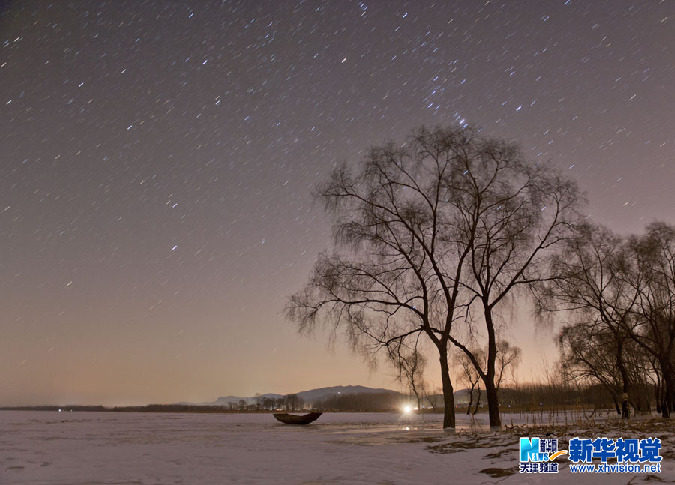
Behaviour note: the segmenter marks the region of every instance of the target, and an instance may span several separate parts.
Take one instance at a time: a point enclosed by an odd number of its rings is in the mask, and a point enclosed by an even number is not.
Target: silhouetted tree
[[[616,364],[616,343],[614,335],[597,325],[587,325],[584,321],[571,325],[566,325],[561,331],[559,338],[559,345],[561,353],[561,364],[566,376],[574,380],[581,386],[599,383],[605,387],[612,399],[618,414],[622,414],[622,402],[621,395],[625,388]]]
[[[334,219],[336,253],[319,257],[305,290],[293,296],[287,308],[288,316],[299,324],[300,331],[311,329],[319,320],[336,328],[343,325],[354,346],[367,353],[405,344],[422,333],[438,352],[445,406],[444,427],[455,426],[453,389],[449,371],[449,344],[454,344],[467,354],[485,383],[490,411],[490,425],[499,425],[499,410],[495,382],[495,364],[498,353],[494,319],[499,304],[517,287],[541,278],[539,268],[542,255],[562,238],[577,196],[574,185],[541,167],[525,163],[513,144],[480,137],[471,129],[451,128],[428,131],[422,128],[405,144],[372,148],[355,174],[344,166],[333,171],[329,181],[317,190]],[[474,326],[477,312],[482,318],[488,341],[487,366],[482,366],[457,335],[454,325],[461,319],[461,325]]]
[[[543,303],[570,312],[575,321],[564,328],[559,339],[563,360],[571,375],[580,378],[591,378],[607,387],[617,406],[622,405],[621,414],[628,418],[627,399],[620,398],[631,394],[631,371],[627,357],[630,338],[625,326],[637,302],[639,290],[630,286],[622,276],[623,240],[606,229],[596,225],[588,223],[578,226],[576,237],[566,241],[564,253],[553,257],[551,261],[552,272],[557,277],[547,282]]]
[[[397,367],[399,372],[398,379],[407,385],[410,391],[416,398],[418,411],[422,409],[422,402],[426,393],[426,387],[424,379],[424,372],[426,361],[419,348],[419,338],[422,334],[418,334],[411,349],[405,345],[405,340],[399,340],[387,348],[389,360]]]
[[[512,373],[520,362],[521,349],[517,346],[512,345],[504,340],[497,341],[497,355],[495,363],[495,386],[498,392],[509,371]],[[481,376],[475,365],[465,353],[459,356],[459,362],[462,378],[469,387],[469,402],[467,408],[466,414],[475,414],[478,410],[480,405],[481,395],[480,381],[482,380]],[[482,366],[487,366],[486,356],[488,352],[484,349],[472,349],[471,353]],[[478,396],[472,413],[471,409],[474,404],[474,395]]]
[[[474,397],[476,389],[478,396],[477,403],[473,415],[477,411],[480,400],[480,383],[481,377],[473,364],[465,354],[460,354],[458,361],[460,369],[460,377],[469,388],[469,400],[465,414],[470,415],[474,402]],[[472,350],[472,354],[480,361],[484,361],[484,353],[480,350]]]
[[[501,387],[502,383],[505,382],[506,375],[510,372],[512,380],[514,377],[514,373],[517,366],[519,365],[521,357],[521,351],[520,347],[510,344],[505,340],[500,340],[497,344],[497,356],[495,365],[496,371],[495,387],[498,391]]]
[[[554,251],[559,250],[562,242],[574,234],[572,230],[577,220],[578,190],[571,180],[564,178],[548,167],[526,162],[515,145],[497,140],[483,140],[465,147],[457,159],[460,169],[450,186],[450,191],[458,195],[456,237],[468,246],[467,270],[461,274],[462,288],[468,294],[469,302],[464,319],[470,338],[466,341],[451,332],[449,339],[472,361],[485,386],[491,427],[500,426],[497,374],[497,361],[499,353],[496,319],[510,296],[514,296],[518,289],[524,289],[549,278],[545,263]],[[474,332],[482,327],[487,337],[486,356],[484,365],[470,350]]]
[[[663,388],[660,398],[661,415],[668,418],[675,409],[675,227],[662,223],[652,223],[647,228],[646,235],[630,237],[622,269],[623,278],[638,292],[638,298],[630,319],[626,323],[626,328],[630,337],[654,359],[656,370],[660,375]]]
[[[302,408],[303,404],[303,400],[296,394],[290,394],[285,396],[285,406],[286,410],[295,411]]]
[[[571,313],[576,320],[564,328],[560,336],[563,363],[570,376],[583,379],[593,379],[606,387],[624,418],[628,416],[628,397],[633,386],[641,392],[647,388],[650,379],[654,378],[657,390],[657,407],[666,418],[674,407],[675,378],[672,374],[675,370],[675,228],[662,223],[655,223],[648,226],[646,235],[620,238],[606,229],[590,224],[580,225],[576,238],[567,241],[564,254],[552,259],[552,273],[557,276],[540,287],[539,303],[542,308],[561,308]],[[630,399],[638,409],[641,402],[649,402],[640,395]]]

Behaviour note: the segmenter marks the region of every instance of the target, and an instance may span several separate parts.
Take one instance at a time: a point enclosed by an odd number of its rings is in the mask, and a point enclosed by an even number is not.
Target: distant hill
[[[271,393],[263,394],[258,396],[250,397],[230,396],[218,397],[215,401],[207,403],[201,403],[198,405],[217,406],[228,406],[230,403],[237,404],[241,401],[245,401],[248,405],[255,404],[257,398],[262,397],[266,397],[272,399],[279,399],[284,397],[284,395]]]
[[[470,391],[469,387],[464,389],[461,389],[454,392],[455,401],[455,405],[466,404],[470,401]],[[482,398],[485,401],[485,391],[481,388]],[[474,400],[477,395],[477,388],[474,391]]]
[[[396,391],[382,388],[371,388],[359,385],[349,385],[345,386],[337,386],[314,389],[307,391],[302,391],[297,393],[298,397],[302,399],[305,403],[310,404],[314,402],[325,400],[325,399],[342,395],[365,394],[374,394],[385,393],[400,394]]]
[[[372,394],[387,393],[400,394],[396,391],[382,388],[371,388],[359,385],[349,385],[345,386],[337,386],[313,389],[295,393],[304,403],[309,404],[315,402],[342,395],[363,394]],[[241,400],[245,401],[247,405],[255,404],[257,399],[261,398],[280,399],[286,395],[271,393],[254,396],[249,396],[245,397],[239,396],[228,396],[218,397],[215,401],[207,403],[201,403],[198,405],[217,406],[228,406],[231,404],[238,404]]]

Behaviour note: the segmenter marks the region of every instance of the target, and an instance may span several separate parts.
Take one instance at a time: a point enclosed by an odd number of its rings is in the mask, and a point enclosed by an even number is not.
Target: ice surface
[[[533,482],[550,484],[576,483],[628,483],[636,474],[590,476],[572,475],[565,468],[557,475],[525,476],[518,473],[493,478],[483,470],[490,469],[516,470],[518,441],[516,436],[506,433],[493,434],[483,430],[473,435],[467,416],[458,414],[459,428],[457,435],[442,432],[440,415],[407,417],[384,413],[326,413],[314,424],[307,426],[280,425],[270,414],[235,414],[12,412],[0,412],[0,484],[173,484],[265,483],[312,484],[369,484],[516,483]],[[672,459],[664,458],[662,480],[675,480]],[[443,445],[459,439],[464,445],[449,451]],[[630,483],[641,483],[644,477],[639,476]]]

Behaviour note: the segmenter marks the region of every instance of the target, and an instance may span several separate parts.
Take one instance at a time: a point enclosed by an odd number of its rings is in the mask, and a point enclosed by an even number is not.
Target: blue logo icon
[[[558,463],[554,462],[555,458],[568,452],[564,450],[558,451],[558,438],[520,437],[520,473],[558,473]]]

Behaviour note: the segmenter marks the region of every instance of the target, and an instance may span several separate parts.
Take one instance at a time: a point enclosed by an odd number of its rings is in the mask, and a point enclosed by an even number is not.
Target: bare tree
[[[460,377],[469,388],[469,401],[467,407],[466,414],[469,415],[474,402],[474,396],[477,388],[478,398],[474,413],[477,411],[480,400],[480,383],[481,377],[474,365],[465,354],[461,354],[458,360],[461,372]],[[480,350],[472,350],[472,354],[480,361],[484,361],[484,353]]]
[[[513,379],[513,372],[520,362],[521,350],[518,346],[513,345],[504,340],[497,341],[497,355],[495,363],[495,386],[498,391],[507,378],[507,374],[511,373]],[[480,374],[473,363],[466,354],[462,354],[459,358],[459,362],[461,369],[461,377],[469,387],[469,402],[467,408],[466,414],[469,414],[474,402],[474,395],[477,395],[477,401],[473,413],[474,415],[477,411],[480,403],[481,394],[480,383],[482,379]],[[487,349],[472,349],[471,353],[481,365],[484,368],[487,364]]]
[[[578,218],[576,207],[579,202],[578,190],[574,182],[560,176],[549,167],[524,161],[516,145],[494,140],[485,140],[457,158],[462,169],[451,183],[452,191],[461,194],[461,204],[457,205],[459,213],[458,238],[469,245],[468,270],[462,274],[462,286],[468,293],[471,299],[464,318],[471,334],[476,325],[481,326],[487,336],[487,352],[485,365],[472,353],[467,343],[454,335],[450,335],[451,342],[461,349],[473,363],[485,386],[491,428],[501,426],[499,407],[496,364],[499,352],[496,321],[500,311],[517,291],[547,279],[546,261],[562,242],[573,235],[572,229]]]
[[[439,399],[439,397],[442,397],[442,388],[435,388],[428,391],[425,388],[425,395],[424,393],[425,400],[429,407],[431,407],[432,411],[436,412],[438,408],[442,405],[442,399]]]
[[[539,302],[542,308],[555,301],[553,306],[570,311],[576,320],[564,328],[560,337],[563,361],[571,375],[581,379],[590,379],[601,383],[609,390],[616,405],[621,401],[621,414],[627,418],[629,397],[636,408],[648,401],[641,396],[630,396],[631,389],[644,390],[652,379],[657,387],[657,405],[664,417],[668,417],[675,403],[675,356],[675,228],[662,223],[655,223],[648,226],[646,235],[627,238],[619,238],[606,229],[588,223],[579,227],[577,238],[567,241],[564,255],[552,259],[552,273],[558,276],[546,283]]]
[[[329,181],[318,189],[319,195],[334,218],[336,253],[319,257],[305,290],[291,297],[286,314],[299,324],[300,331],[312,329],[319,320],[336,328],[343,326],[354,347],[367,353],[403,345],[423,334],[437,351],[440,364],[444,402],[444,427],[455,427],[454,400],[448,357],[450,334],[461,304],[461,276],[471,245],[457,238],[458,206],[463,204],[462,195],[451,189],[448,182],[461,167],[458,158],[475,144],[470,131],[452,128],[431,133],[422,129],[404,146],[388,145],[372,148],[355,175],[344,166],[334,170]]]
[[[295,411],[302,408],[303,404],[303,400],[296,394],[289,394],[284,397],[284,402],[286,410]]]
[[[459,347],[476,367],[486,387],[492,426],[500,424],[494,365],[498,354],[494,312],[514,288],[539,279],[540,258],[560,240],[576,198],[576,187],[545,169],[524,163],[513,144],[477,136],[472,129],[450,128],[431,131],[421,129],[405,144],[372,148],[356,174],[341,166],[318,191],[334,219],[336,253],[320,256],[305,290],[291,297],[286,315],[299,324],[300,331],[312,329],[319,320],[335,329],[344,326],[353,346],[367,353],[405,344],[422,334],[438,352],[445,408],[444,427],[455,426],[453,389],[449,371],[449,343]],[[487,365],[482,366],[460,338],[455,325],[474,326],[474,313],[481,313],[488,340]],[[473,305],[481,310],[471,312]]]
[[[406,384],[416,399],[418,411],[422,409],[422,401],[426,394],[426,387],[424,379],[424,371],[426,363],[426,359],[419,349],[419,339],[422,334],[418,334],[411,349],[405,345],[405,340],[398,340],[387,348],[389,359],[395,365],[399,372],[399,380]]]
[[[515,370],[520,363],[521,357],[521,351],[520,347],[510,344],[505,339],[497,342],[497,355],[495,365],[496,369],[495,373],[496,377],[495,382],[496,389],[499,391],[503,382],[505,382],[506,375],[510,373],[512,380],[515,380],[514,374]]]
[[[638,301],[640,289],[631,287],[622,276],[624,241],[605,228],[589,223],[577,227],[577,236],[566,241],[564,253],[553,257],[551,263],[552,272],[557,277],[549,281],[544,294],[547,306],[568,311],[577,321],[564,328],[559,339],[564,359],[573,375],[579,378],[591,378],[601,383],[607,388],[616,404],[621,403],[621,415],[628,417],[628,401],[631,391],[631,372],[627,357],[630,338],[626,326]]]
[[[626,329],[630,337],[643,349],[654,358],[663,388],[660,405],[662,417],[668,417],[675,408],[675,227],[662,223],[653,223],[648,226],[645,235],[631,237],[622,269],[625,280],[639,294],[630,319],[626,323]]]
[[[618,414],[622,414],[622,401],[621,397],[624,387],[621,377],[616,365],[616,342],[612,333],[604,330],[598,325],[587,325],[584,321],[570,325],[563,326],[559,338],[559,344],[561,352],[561,365],[566,376],[581,386],[587,386],[599,383],[607,390],[613,401]]]

